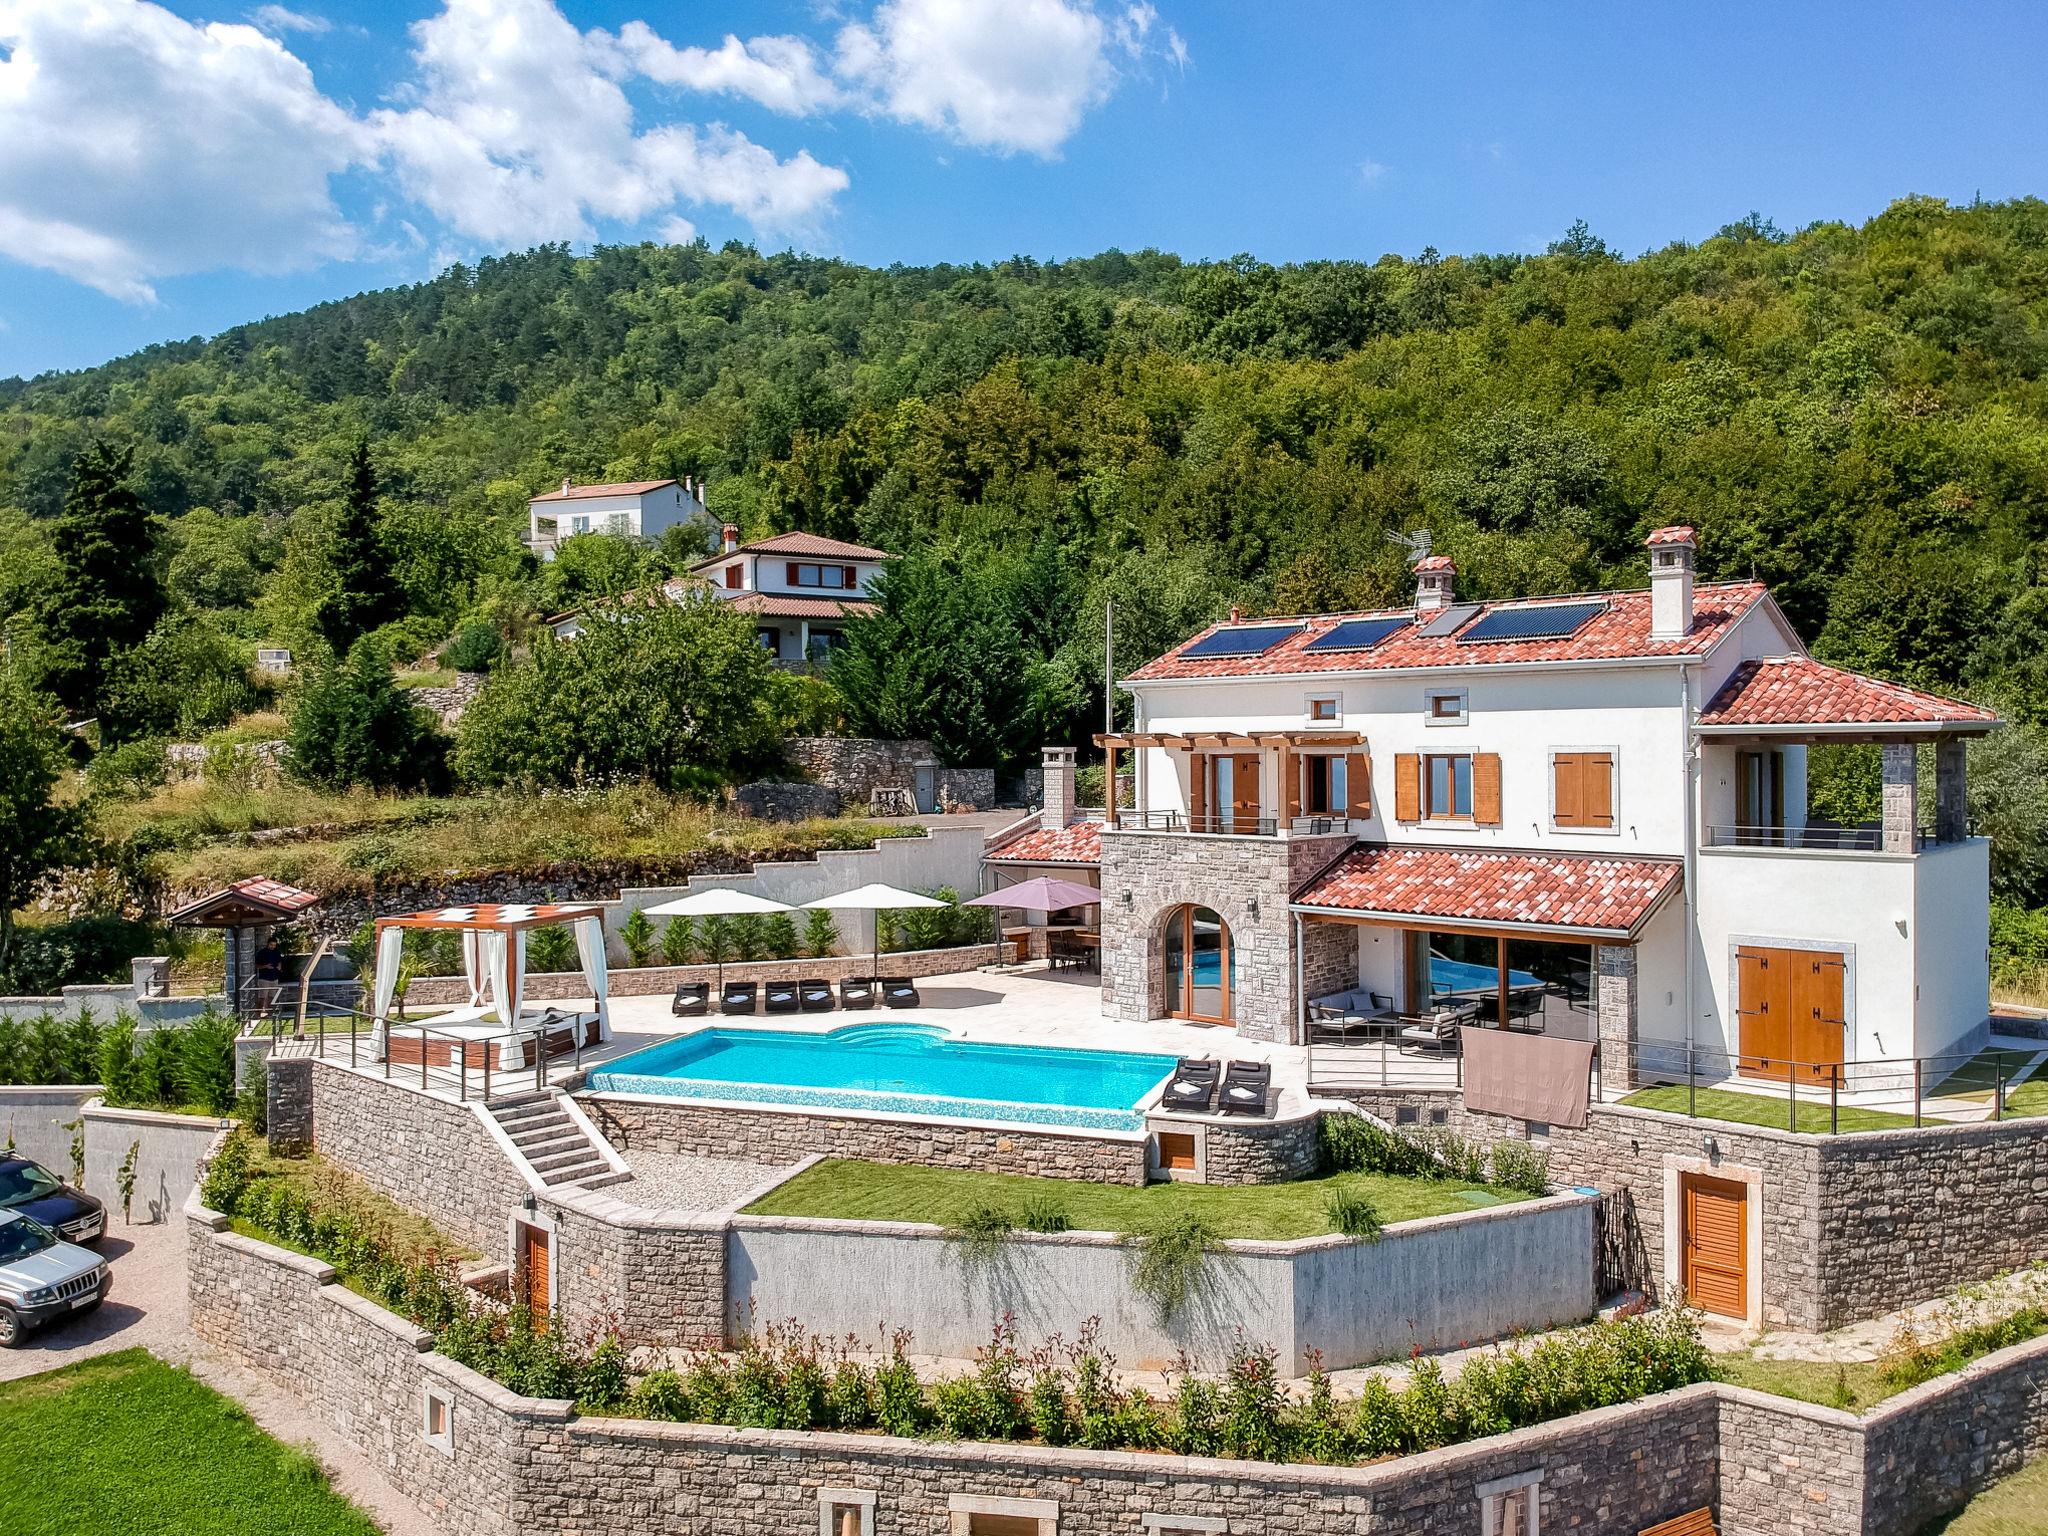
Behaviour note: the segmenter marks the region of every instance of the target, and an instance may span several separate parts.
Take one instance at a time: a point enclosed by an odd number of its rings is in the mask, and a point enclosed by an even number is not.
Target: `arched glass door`
[[[1191,905],[1175,909],[1166,920],[1163,951],[1164,985],[1168,1010],[1173,1016],[1201,1022],[1231,1023],[1234,986],[1234,951],[1228,928],[1214,910]]]

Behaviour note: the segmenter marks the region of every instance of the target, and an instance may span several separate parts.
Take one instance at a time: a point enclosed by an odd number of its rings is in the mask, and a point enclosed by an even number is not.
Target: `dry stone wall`
[[[1143,1184],[1147,1178],[1144,1137],[984,1127],[972,1124],[728,1108],[689,1100],[590,1093],[577,1097],[600,1131],[629,1158],[634,1148],[758,1161],[765,1155],[791,1159],[808,1154],[1126,1184]]]
[[[631,1206],[599,1190],[563,1188],[540,1195],[536,1204],[554,1229],[554,1302],[573,1330],[591,1324],[616,1327],[631,1344],[715,1348],[723,1345],[726,1292],[726,1221],[721,1217],[682,1212],[657,1213]]]

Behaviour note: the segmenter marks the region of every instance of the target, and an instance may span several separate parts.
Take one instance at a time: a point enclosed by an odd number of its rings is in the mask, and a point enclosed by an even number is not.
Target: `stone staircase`
[[[562,1095],[554,1090],[540,1090],[494,1099],[484,1107],[518,1153],[546,1186],[574,1185],[601,1176],[611,1176],[617,1171],[605,1152],[565,1109]]]

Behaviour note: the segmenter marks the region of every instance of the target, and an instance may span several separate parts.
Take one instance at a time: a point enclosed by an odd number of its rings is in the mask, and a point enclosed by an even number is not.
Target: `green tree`
[[[333,585],[321,605],[318,617],[319,628],[336,655],[345,655],[359,638],[404,614],[404,599],[392,571],[392,562],[379,525],[377,476],[366,438],[358,437],[349,449],[342,503],[328,541],[327,561]]]
[[[412,790],[445,788],[447,747],[431,716],[409,703],[393,683],[389,663],[374,643],[360,640],[343,661],[316,670],[305,684],[290,717],[288,735],[291,773],[307,782],[327,787],[361,785],[379,789]]]
[[[111,669],[149,634],[165,610],[166,598],[159,571],[157,540],[159,523],[132,486],[133,451],[97,441],[77,457],[62,510],[48,532],[57,567],[37,606],[39,683],[77,717],[105,716],[106,686]],[[101,720],[102,740],[123,740],[124,721],[109,716]]]
[[[83,855],[84,824],[78,807],[58,803],[55,792],[65,765],[64,740],[55,703],[30,691],[11,667],[0,666],[0,978],[8,977],[14,956],[15,912],[28,904],[46,874]]]

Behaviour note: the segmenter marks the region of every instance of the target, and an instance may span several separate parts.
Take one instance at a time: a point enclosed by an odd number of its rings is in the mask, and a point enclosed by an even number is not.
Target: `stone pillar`
[[[1044,749],[1042,766],[1043,788],[1042,828],[1054,831],[1064,829],[1072,819],[1075,807],[1075,749],[1049,746]]]
[[[1936,840],[1945,843],[1964,841],[1968,835],[1966,744],[1961,739],[1948,738],[1938,742],[1935,749],[1934,826]]]
[[[1601,1089],[1609,1099],[1636,1087],[1636,1047],[1638,1039],[1638,974],[1637,949],[1628,945],[1601,945],[1597,947],[1595,1000]]]
[[[268,1149],[273,1156],[302,1157],[312,1150],[314,1139],[312,1080],[313,1059],[308,1056],[281,1057],[274,1054],[267,1062],[265,1072],[266,1132]]]
[[[1882,746],[1882,821],[1881,850],[1886,853],[1910,853],[1914,851],[1918,816],[1917,749],[1913,743],[1888,743]]]

